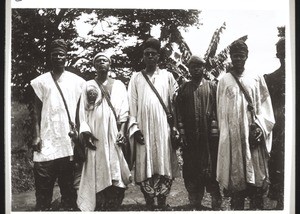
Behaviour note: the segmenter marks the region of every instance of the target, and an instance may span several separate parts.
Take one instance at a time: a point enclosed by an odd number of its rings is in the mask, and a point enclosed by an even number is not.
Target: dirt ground
[[[27,108],[16,103],[12,105],[13,109],[12,122],[12,142],[11,165],[11,201],[7,200],[7,206],[11,208],[12,211],[34,211],[35,199],[34,182],[31,159],[31,154],[28,150],[25,143],[29,135],[28,129],[24,129],[24,124],[28,119],[28,115]],[[167,201],[171,208],[177,211],[187,211],[192,209],[189,205],[188,196],[182,178],[177,178],[173,183],[171,191]],[[128,188],[125,193],[125,197],[119,211],[144,211],[146,208],[144,199],[139,187],[133,183],[128,186]],[[53,197],[53,206],[54,210],[57,209],[60,201],[59,187],[55,185]],[[202,203],[205,210],[211,210],[211,199],[209,194],[205,194]],[[264,203],[264,209],[270,210],[275,208],[276,202],[265,198]],[[230,198],[227,197],[223,197],[222,210],[230,210]],[[182,165],[182,160],[179,150],[178,152],[178,157],[180,165]],[[249,201],[247,199],[245,205],[245,209],[249,209]]]
[[[169,196],[167,202],[174,211],[190,211],[191,207],[189,206],[188,197],[182,178],[177,178],[174,182]],[[118,211],[146,211],[145,201],[139,187],[133,183],[128,186],[128,188],[125,193],[125,197],[121,206]],[[11,206],[13,211],[33,211],[35,204],[35,191],[27,191],[29,192],[17,193],[12,194],[12,202]],[[53,198],[53,209],[57,210],[60,200],[59,186],[55,186]],[[206,193],[202,201],[202,205],[204,206],[204,210],[211,210],[211,200],[210,195]],[[275,208],[276,202],[266,198],[264,199],[265,204],[264,209],[269,210]],[[230,198],[226,197],[223,197],[222,210],[230,210]],[[249,202],[246,198],[245,205],[245,209],[249,209]]]

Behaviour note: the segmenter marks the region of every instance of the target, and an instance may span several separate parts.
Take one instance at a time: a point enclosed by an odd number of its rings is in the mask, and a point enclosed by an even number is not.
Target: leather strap
[[[117,121],[117,115],[113,106],[110,100],[110,96],[109,94],[105,89],[101,83],[95,78],[95,80],[99,87],[103,95],[112,111],[115,117],[116,123]]]
[[[142,72],[141,72],[144,77],[151,88],[156,95],[160,102],[164,110],[165,111],[167,116],[171,114],[170,113],[168,109],[162,99],[158,92],[152,83],[149,79],[147,75],[143,70]]]
[[[235,74],[232,73],[234,72],[230,72],[232,76],[233,76],[241,90],[244,95],[246,100],[247,100],[248,104],[248,109],[251,113],[254,120],[255,115],[253,103],[251,98],[249,94],[241,83],[238,78]]]
[[[65,99],[63,95],[63,93],[60,87],[54,77],[52,72],[50,72],[54,82],[62,98],[67,114],[70,126],[73,128],[75,128],[75,124],[71,121],[71,119],[67,104]]]

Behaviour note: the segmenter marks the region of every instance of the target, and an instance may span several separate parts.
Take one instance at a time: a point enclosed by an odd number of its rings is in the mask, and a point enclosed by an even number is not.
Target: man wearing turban
[[[36,193],[36,205],[35,209],[38,211],[47,211],[51,210],[51,205],[54,185],[57,179],[60,188],[61,196],[61,210],[72,210],[76,208],[76,193],[73,187],[73,145],[69,136],[70,126],[67,112],[62,98],[54,81],[60,86],[62,92],[67,105],[71,120],[75,123],[75,117],[76,107],[81,94],[82,88],[85,82],[82,78],[66,70],[65,66],[67,50],[67,45],[63,39],[58,39],[51,42],[50,50],[52,66],[52,70],[41,75],[31,81],[31,85],[35,93],[34,120],[35,120],[34,131],[34,139],[32,143],[34,168],[34,172]]]
[[[140,185],[141,190],[144,195],[148,209],[153,210],[155,201],[154,200],[156,197],[159,209],[168,209],[166,202],[166,198],[170,191],[173,179],[180,176],[179,167],[176,154],[176,150],[171,147],[171,130],[173,127],[168,124],[166,111],[164,109],[157,96],[148,83],[144,75],[149,79],[159,94],[169,112],[171,112],[173,107],[173,99],[178,87],[177,83],[171,73],[165,70],[158,68],[157,64],[159,59],[160,43],[157,39],[150,38],[144,42],[143,51],[143,58],[146,68],[139,72],[134,73],[131,78],[128,86],[130,118],[128,127],[130,144],[132,153],[132,160],[135,160],[135,182]]]
[[[238,40],[231,44],[230,49],[230,57],[233,65],[230,69],[218,83],[217,92],[217,111],[220,134],[217,167],[217,180],[222,188],[224,188],[231,196],[231,208],[235,210],[240,210],[244,209],[244,201],[245,197],[250,197],[250,209],[263,209],[263,196],[269,184],[268,162],[272,141],[272,130],[275,122],[273,112],[270,95],[267,86],[263,77],[256,75],[245,69],[245,65],[248,55],[248,46],[242,41]],[[236,77],[243,86],[239,87]]]
[[[80,131],[80,137],[87,146],[86,151],[86,159],[83,165],[82,173],[79,187],[77,203],[78,207],[81,211],[99,211],[118,210],[123,200],[126,187],[131,181],[131,176],[129,168],[123,154],[121,145],[124,143],[125,133],[125,126],[128,119],[128,110],[129,112],[127,93],[125,85],[119,80],[112,79],[108,74],[111,62],[110,57],[106,54],[102,52],[95,55],[93,60],[93,64],[97,71],[97,75],[95,79],[87,81],[85,86],[84,86],[79,108]]]

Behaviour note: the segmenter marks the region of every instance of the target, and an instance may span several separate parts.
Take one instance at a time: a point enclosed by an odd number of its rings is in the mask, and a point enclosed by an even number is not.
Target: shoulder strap
[[[162,99],[158,92],[152,83],[149,79],[147,75],[142,71],[143,72],[141,72],[144,77],[151,88],[156,95],[160,102],[163,108],[166,113],[167,117],[170,113],[169,111]]]
[[[61,89],[56,80],[55,80],[52,72],[50,72],[50,73],[57,88],[62,98],[67,114],[70,126],[73,128],[75,127],[75,125],[71,120],[70,114],[68,108],[66,101],[64,97]]]
[[[111,109],[115,117],[117,123],[117,115],[113,106],[110,100],[110,96],[107,91],[106,91],[101,83],[95,78],[94,80],[95,80],[99,87],[109,106]]]
[[[239,80],[232,72],[230,72],[236,81],[238,85],[243,93],[247,101],[252,107],[253,109],[253,105],[252,100],[249,94]]]
[[[244,95],[246,100],[247,100],[248,104],[248,109],[251,113],[254,119],[255,112],[254,114],[254,108],[252,100],[249,94],[239,80],[232,72],[231,70],[230,72],[232,76],[233,76],[241,90]]]

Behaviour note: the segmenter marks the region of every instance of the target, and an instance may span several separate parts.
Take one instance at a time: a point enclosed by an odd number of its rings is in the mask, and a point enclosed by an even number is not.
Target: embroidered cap
[[[188,66],[192,63],[196,63],[205,64],[206,63],[204,59],[201,57],[196,55],[192,55],[189,60],[188,62]]]
[[[161,45],[159,40],[152,37],[148,39],[144,42],[143,46],[143,50],[144,50],[150,47],[151,48],[155,49],[156,50],[158,51],[156,52],[160,52],[160,49]]]
[[[111,64],[111,60],[110,57],[107,53],[103,52],[100,52],[96,54],[93,59],[93,66],[95,64],[95,60],[101,56],[102,56],[106,57],[109,61]]]
[[[53,41],[52,40],[50,47],[51,52],[56,51],[54,50],[59,50],[65,52],[66,54],[67,50],[67,45],[65,41],[66,40],[61,39],[57,39]]]
[[[230,54],[239,53],[243,53],[248,54],[248,47],[244,41],[240,40],[238,40],[234,41],[230,46],[230,49],[229,50]]]

